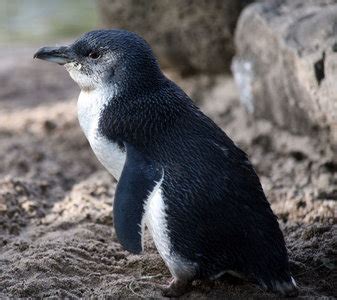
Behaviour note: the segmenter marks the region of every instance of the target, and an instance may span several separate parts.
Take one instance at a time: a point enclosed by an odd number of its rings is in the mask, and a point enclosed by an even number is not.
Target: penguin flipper
[[[118,239],[124,248],[132,253],[137,254],[142,251],[142,230],[141,226],[144,213],[144,206],[149,196],[162,176],[162,169],[159,164],[153,161],[130,144],[126,143],[125,145],[126,151],[126,161],[119,180],[116,190],[113,210],[114,224],[117,236]]]

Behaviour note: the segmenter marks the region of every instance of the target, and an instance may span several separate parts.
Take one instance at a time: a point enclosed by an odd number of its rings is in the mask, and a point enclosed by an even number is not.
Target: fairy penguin
[[[70,45],[58,47],[42,47],[33,57],[63,65],[81,90],[78,100],[78,116],[80,124],[97,158],[118,181],[113,208],[114,224],[118,240],[126,250],[138,254],[143,250],[143,234],[146,226],[149,230],[159,253],[173,276],[173,280],[163,293],[168,296],[179,296],[186,292],[194,279],[215,279],[227,273],[246,278],[258,284],[263,288],[287,296],[296,296],[298,292],[295,281],[290,274],[288,256],[282,232],[263,190],[258,177],[246,154],[209,118],[201,112],[183,90],[163,74],[151,49],[144,39],[133,32],[117,30],[97,30],[86,33]]]

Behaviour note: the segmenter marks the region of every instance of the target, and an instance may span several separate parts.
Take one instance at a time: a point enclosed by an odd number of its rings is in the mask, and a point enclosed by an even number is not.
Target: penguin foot
[[[168,297],[173,298],[179,297],[188,292],[191,286],[191,282],[175,278],[174,278],[169,285],[162,288],[162,293],[164,297]]]

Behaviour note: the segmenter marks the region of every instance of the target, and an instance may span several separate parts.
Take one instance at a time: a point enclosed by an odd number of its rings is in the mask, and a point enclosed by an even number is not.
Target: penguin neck
[[[100,86],[96,88],[92,89],[82,89],[79,96],[77,104],[78,117],[80,125],[88,138],[91,132],[97,130],[98,125],[100,116],[105,107],[116,97],[117,93],[117,86],[112,84],[113,85]]]

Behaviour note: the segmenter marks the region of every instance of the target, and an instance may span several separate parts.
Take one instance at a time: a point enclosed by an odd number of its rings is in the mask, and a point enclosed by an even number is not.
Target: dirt
[[[65,297],[76,298],[93,296],[100,297],[108,296],[116,298],[135,297],[161,297],[160,286],[169,283],[170,274],[155,249],[150,237],[146,237],[146,252],[141,255],[131,255],[122,249],[115,236],[112,217],[112,206],[116,182],[98,163],[80,129],[76,117],[76,95],[79,91],[62,69],[50,64],[34,62],[30,59],[33,49],[14,51],[0,51],[1,106],[0,113],[0,264],[0,297]],[[203,111],[214,119],[249,155],[261,179],[265,191],[280,222],[289,250],[291,270],[300,288],[300,297],[337,297],[337,158],[322,137],[318,138],[292,135],[276,128],[266,121],[251,119],[241,107],[232,78],[220,76],[216,78],[198,77],[183,79],[168,73],[199,102]],[[248,282],[225,277],[213,282],[195,282],[191,291],[183,298],[274,297]]]

